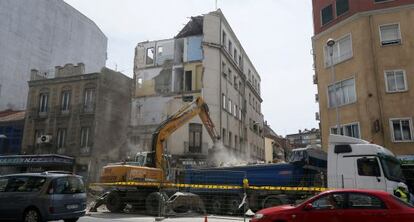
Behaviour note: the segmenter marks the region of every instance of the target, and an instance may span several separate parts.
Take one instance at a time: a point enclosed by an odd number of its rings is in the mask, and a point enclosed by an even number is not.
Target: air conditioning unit
[[[37,140],[37,144],[48,143],[50,143],[52,139],[52,136],[50,135],[42,135],[38,137]]]

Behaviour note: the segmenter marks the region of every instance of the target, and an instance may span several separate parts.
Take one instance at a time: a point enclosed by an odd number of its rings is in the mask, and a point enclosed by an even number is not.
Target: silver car
[[[75,222],[81,217],[85,215],[86,203],[86,195],[84,185],[80,176],[70,174],[58,173],[51,173],[46,172],[42,173],[29,173],[8,175],[0,177],[0,220],[21,220],[27,222],[39,222],[53,220],[59,220],[63,219],[66,222]]]

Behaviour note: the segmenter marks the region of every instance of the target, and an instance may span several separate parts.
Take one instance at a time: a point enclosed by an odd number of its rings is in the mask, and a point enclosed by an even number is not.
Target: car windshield
[[[54,182],[54,188],[53,193],[56,194],[66,194],[83,193],[86,191],[85,190],[83,182],[80,178],[76,177],[60,177],[62,178],[57,178]]]
[[[400,162],[394,157],[386,155],[379,155],[381,162],[381,164],[384,170],[385,177],[390,180],[401,182],[404,182],[405,180],[401,169]]]

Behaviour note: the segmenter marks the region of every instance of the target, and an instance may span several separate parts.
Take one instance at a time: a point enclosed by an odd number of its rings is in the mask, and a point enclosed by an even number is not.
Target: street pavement
[[[131,221],[132,222],[152,222],[156,221],[169,222],[205,222],[205,216],[180,217],[168,218],[157,218],[143,215],[135,214],[124,214],[126,213],[121,214],[105,212],[99,212],[97,213],[89,213],[85,216],[79,219],[79,222],[95,222],[102,221],[127,222]],[[208,222],[243,222],[244,220],[243,218],[239,217],[215,216],[211,215],[207,217]],[[246,218],[246,222],[250,219]]]

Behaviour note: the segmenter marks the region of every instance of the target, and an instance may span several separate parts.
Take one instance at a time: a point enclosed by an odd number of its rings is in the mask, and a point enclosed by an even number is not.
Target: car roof
[[[58,177],[73,176],[80,177],[80,176],[73,174],[66,173],[60,172],[41,172],[37,173],[19,173],[15,174],[1,175],[4,176],[8,177],[13,176],[30,176],[45,177],[49,177],[53,178]]]

